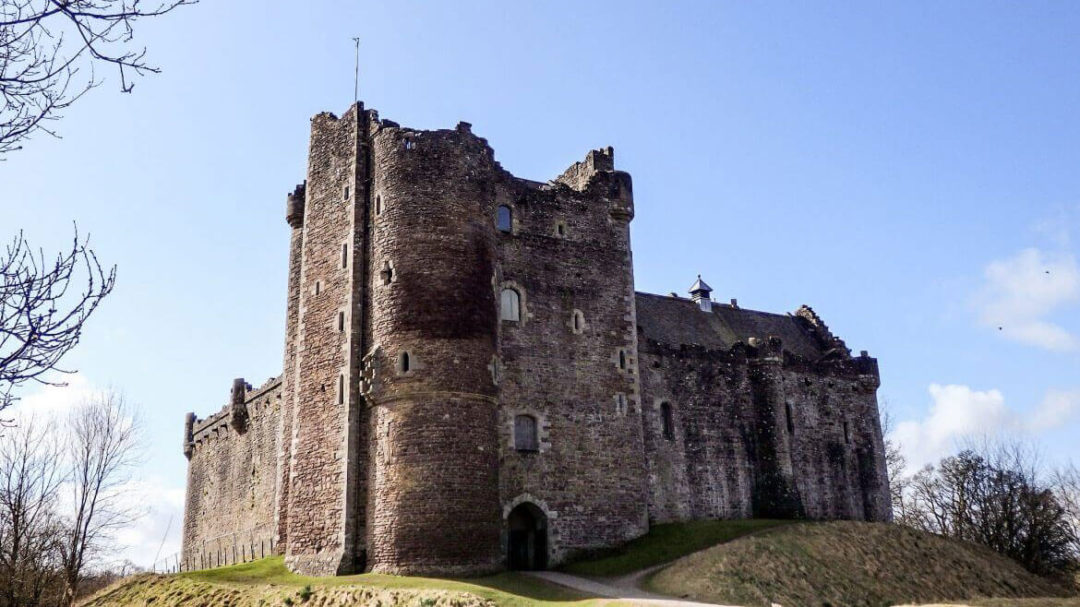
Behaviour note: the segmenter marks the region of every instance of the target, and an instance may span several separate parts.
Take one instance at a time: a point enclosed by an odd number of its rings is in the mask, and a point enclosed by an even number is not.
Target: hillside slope
[[[228,567],[170,575],[145,574],[123,580],[79,603],[80,607],[154,606],[159,607],[336,607],[367,605],[388,607],[542,607],[558,605],[564,607],[595,607],[608,601],[591,599],[575,591],[514,573],[504,573],[485,577],[462,580],[366,574],[325,578],[302,577],[288,571],[281,556]]]
[[[654,575],[646,584],[653,591],[702,601],[753,606],[777,603],[787,606],[872,606],[955,601],[976,598],[1056,597],[1069,594],[1065,588],[1031,574],[1013,562],[985,548],[949,540],[896,525],[852,522],[798,524],[758,533],[687,556]]]

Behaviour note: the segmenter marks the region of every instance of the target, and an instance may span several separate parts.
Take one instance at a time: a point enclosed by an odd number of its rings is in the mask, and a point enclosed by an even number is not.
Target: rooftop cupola
[[[711,296],[712,288],[707,285],[701,278],[700,273],[696,280],[689,290],[692,300],[697,303],[702,311],[711,312],[712,308],[712,303]]]

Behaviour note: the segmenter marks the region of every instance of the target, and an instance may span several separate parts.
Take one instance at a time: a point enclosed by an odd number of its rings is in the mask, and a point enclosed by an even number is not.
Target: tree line
[[[131,524],[141,512],[124,492],[134,470],[138,453],[138,423],[133,409],[119,392],[107,391],[89,398],[60,419],[48,419],[31,414],[6,431],[0,443],[0,607],[69,607],[104,570],[113,548],[115,532]]]
[[[894,518],[897,523],[953,539],[984,545],[1014,560],[1032,572],[1080,588],[1080,470],[1073,464],[1053,469],[1045,467],[1036,448],[1019,441],[982,439],[965,445],[960,451],[912,473],[908,470],[899,446],[895,441],[885,440]],[[891,421],[886,414],[884,426],[888,429]]]

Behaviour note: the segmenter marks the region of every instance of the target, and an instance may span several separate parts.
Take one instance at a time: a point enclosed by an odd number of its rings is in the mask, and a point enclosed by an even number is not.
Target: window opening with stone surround
[[[512,231],[512,211],[510,207],[506,205],[500,205],[497,210],[496,224],[499,231],[509,233]]]
[[[521,317],[520,304],[520,294],[515,290],[510,288],[502,289],[500,300],[500,319],[506,321],[519,322]]]
[[[794,434],[795,428],[794,424],[792,404],[788,401],[785,405],[786,421],[787,429],[789,434]]]
[[[382,270],[380,271],[380,275],[383,285],[389,285],[393,280],[394,276],[394,272],[392,267],[388,262],[384,262]]]
[[[375,202],[375,214],[378,215],[382,214],[383,207],[381,195],[376,195]]]
[[[409,373],[411,366],[410,354],[407,352],[402,352],[400,356],[400,367],[402,373]]]
[[[517,451],[522,452],[535,452],[539,450],[538,427],[537,419],[534,416],[526,414],[520,414],[515,416],[514,421],[514,446]]]
[[[671,405],[667,402],[662,402],[660,408],[661,415],[662,433],[663,438],[670,441],[675,439],[674,429],[673,411]]]

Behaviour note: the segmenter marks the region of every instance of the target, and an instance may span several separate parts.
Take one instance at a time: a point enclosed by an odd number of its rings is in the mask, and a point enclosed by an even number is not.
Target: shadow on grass
[[[761,519],[739,519],[735,520],[705,520],[653,525],[647,534],[618,547],[589,555],[586,559],[564,565],[561,570],[572,574],[599,577],[611,577],[627,575],[651,567],[667,563],[692,553],[754,533],[801,521]]]
[[[298,587],[368,586],[391,589],[440,590],[470,593],[494,601],[501,606],[514,607],[533,607],[551,605],[570,605],[587,606],[616,604],[608,599],[600,599],[526,575],[510,572],[477,578],[437,578],[398,576],[371,573],[333,577],[308,577],[292,573],[285,566],[283,557],[273,557],[238,565],[177,574],[187,579],[217,584],[240,585],[254,585],[267,584]]]

